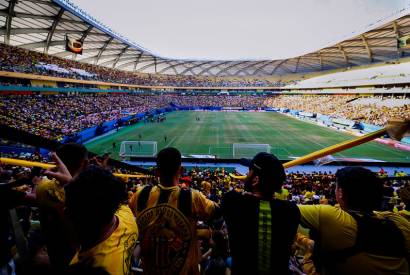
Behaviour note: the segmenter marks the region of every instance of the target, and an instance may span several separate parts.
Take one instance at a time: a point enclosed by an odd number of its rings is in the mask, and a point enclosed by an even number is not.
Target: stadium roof
[[[82,62],[129,71],[152,73],[186,75],[237,76],[264,76],[314,72],[382,62],[393,60],[410,55],[408,51],[397,51],[397,37],[410,34],[410,10],[404,9],[390,16],[370,25],[366,31],[353,34],[345,40],[335,43],[317,51],[300,56],[279,60],[193,60],[171,59],[157,55],[111,30],[79,8],[66,0],[0,0],[0,24],[4,27],[0,27],[0,41],[16,46]],[[83,41],[83,55],[78,55],[65,51],[65,35]]]

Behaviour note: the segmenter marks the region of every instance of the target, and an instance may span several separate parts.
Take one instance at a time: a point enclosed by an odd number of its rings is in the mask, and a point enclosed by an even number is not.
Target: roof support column
[[[185,65],[183,64],[188,64],[191,62],[189,61],[184,61],[186,62],[182,62],[174,64],[164,68],[158,72],[160,74],[166,72],[168,70],[173,69],[173,70],[177,76],[178,73],[176,69],[175,68],[175,67]]]
[[[301,58],[300,55],[297,59],[297,60],[294,73],[297,73],[300,61]]]
[[[193,76],[194,75],[195,75],[193,71],[194,68],[198,68],[206,64],[210,64],[213,62],[211,61],[204,61],[206,62],[201,62],[198,64],[196,64],[188,68],[181,72],[182,75],[186,74],[189,70]]]
[[[5,36],[4,37],[4,43],[9,45],[10,41],[11,27],[12,19],[14,15],[14,9],[15,5],[17,2],[17,0],[10,0],[8,8],[8,12],[5,24],[6,32]]]
[[[401,35],[398,25],[396,20],[392,22],[394,31],[396,35],[396,39],[400,39],[399,38]],[[399,50],[398,45],[397,46],[397,57],[399,58],[403,57],[404,53],[404,52]]]
[[[130,46],[128,45],[123,49],[122,50],[118,55],[113,63],[112,69],[113,68],[115,68],[116,64],[117,64],[121,57],[127,50]]]
[[[368,55],[370,63],[371,62],[373,62],[374,61],[372,52],[370,48],[367,40],[365,36],[362,34],[361,36],[363,43]]]
[[[247,70],[247,69],[255,66],[261,64],[268,62],[271,62],[269,61],[258,61],[260,62],[253,63],[249,65],[243,67],[237,71],[236,75],[238,75],[242,72],[246,75],[254,75],[254,73],[255,73],[257,69],[254,70],[253,74],[250,74]]]
[[[108,39],[98,53],[94,61],[94,65],[98,65],[97,64],[102,54],[105,50],[109,44],[110,44],[113,39],[113,37],[110,37],[109,40]]]
[[[59,23],[62,16],[64,12],[64,10],[65,9],[61,8],[54,20],[50,30],[47,37],[46,41],[46,45],[44,49],[44,53],[47,54],[48,54],[49,46],[50,48],[50,43],[51,41],[57,26]]]
[[[280,66],[289,60],[290,59],[285,59],[283,60],[276,65],[275,67],[272,71],[270,75],[273,75]]]
[[[323,70],[323,60],[320,50],[317,52],[317,55],[319,60],[320,70]]]
[[[347,55],[341,44],[338,44],[338,48],[339,50],[342,54],[346,64],[346,66],[349,66],[349,63]]]
[[[140,53],[136,59],[133,70],[134,74],[136,71],[136,69],[140,59],[143,53],[144,52],[140,52]]]

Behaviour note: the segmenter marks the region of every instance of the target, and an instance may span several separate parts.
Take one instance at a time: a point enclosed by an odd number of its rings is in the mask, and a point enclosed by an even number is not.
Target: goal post
[[[271,151],[271,146],[268,144],[253,144],[237,143],[233,143],[232,148],[233,157],[236,158],[250,158],[254,157],[257,153],[264,152],[270,153]]]
[[[123,157],[152,157],[156,156],[157,152],[157,142],[155,141],[123,141],[121,142],[120,151],[120,156]]]

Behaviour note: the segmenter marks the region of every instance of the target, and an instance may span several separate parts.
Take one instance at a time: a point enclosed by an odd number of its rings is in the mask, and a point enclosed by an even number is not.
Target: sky
[[[314,51],[352,36],[353,32],[370,29],[369,25],[402,9],[410,7],[410,0],[115,0],[70,0],[110,28],[154,53],[168,58],[189,59],[233,60],[240,59],[254,60],[263,59],[280,59],[293,57]]]

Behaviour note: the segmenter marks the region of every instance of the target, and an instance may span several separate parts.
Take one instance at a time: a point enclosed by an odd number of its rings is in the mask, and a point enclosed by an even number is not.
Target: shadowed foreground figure
[[[249,167],[245,185],[245,193],[233,191],[226,193],[222,202],[223,215],[227,224],[232,258],[232,274],[288,274],[291,249],[297,230],[300,218],[299,210],[295,204],[284,200],[274,199],[274,193],[280,191],[286,178],[285,172],[281,163],[274,155],[266,153],[259,153],[251,161],[243,159],[242,164]]]
[[[323,274],[367,274],[371,275],[380,274],[409,274],[410,244],[410,223],[400,216],[391,212],[375,212],[381,207],[383,199],[383,183],[374,173],[367,169],[359,167],[346,167],[336,172],[336,199],[339,205],[334,207],[329,205],[299,205],[302,226],[309,228],[311,236],[315,241],[314,257],[316,268]]]
[[[92,267],[103,267],[110,275],[126,275],[130,273],[132,255],[138,239],[138,232],[136,223],[131,211],[126,203],[127,195],[124,183],[115,178],[112,173],[97,166],[90,166],[76,177],[65,187],[66,197],[66,206],[65,213],[72,222],[78,237],[80,248],[72,260],[71,264],[81,263],[82,264],[92,263]]]

